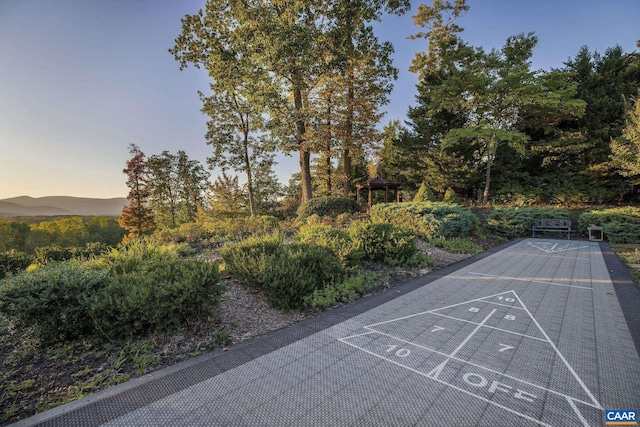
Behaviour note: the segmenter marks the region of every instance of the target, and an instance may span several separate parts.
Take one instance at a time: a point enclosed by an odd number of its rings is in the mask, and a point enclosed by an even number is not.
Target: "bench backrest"
[[[534,221],[534,228],[571,228],[571,221],[567,219],[539,219]]]

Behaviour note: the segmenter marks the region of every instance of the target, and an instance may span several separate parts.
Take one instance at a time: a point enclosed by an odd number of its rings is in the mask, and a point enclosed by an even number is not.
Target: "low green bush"
[[[362,257],[362,253],[358,251],[356,245],[348,232],[345,230],[328,225],[316,223],[301,226],[298,232],[295,236],[295,240],[299,242],[327,247],[332,250],[335,254],[345,266],[354,266]]]
[[[432,239],[428,242],[433,246],[441,248],[448,252],[452,253],[465,254],[475,254],[480,253],[484,250],[479,246],[467,239],[458,238],[460,239],[453,239],[449,240],[445,239]]]
[[[264,289],[265,295],[272,306],[285,310],[299,309],[305,305],[305,299],[316,290],[341,281],[344,276],[344,270],[339,260],[330,248],[304,243],[295,243],[283,246],[281,236],[265,236],[237,243],[226,244],[221,251],[221,255],[225,263],[225,268],[233,274],[243,278],[251,285]]]
[[[297,215],[299,219],[303,220],[312,215],[315,214],[322,218],[326,216],[335,218],[341,214],[350,213],[358,213],[362,211],[362,206],[355,200],[349,198],[339,197],[317,197],[319,198],[314,198],[300,206],[297,211]]]
[[[10,277],[0,284],[0,312],[10,320],[15,328],[30,329],[45,343],[60,340],[72,340],[80,337],[95,334],[95,321],[91,316],[89,296],[94,295],[109,284],[111,277],[107,271],[96,271],[88,269],[77,262],[60,262],[49,264],[30,273]]]
[[[33,257],[25,253],[14,250],[10,250],[5,252],[0,253],[0,279],[10,275],[14,275],[19,273],[26,269],[33,261]]]
[[[362,259],[375,262],[384,262],[393,265],[413,264],[417,259],[418,250],[415,244],[415,236],[413,232],[387,223],[375,223],[362,221],[353,223],[349,229],[349,233],[355,245],[356,250],[362,253]]]
[[[104,255],[85,261],[79,259],[63,262],[51,262],[33,271],[6,279],[0,286],[0,312],[18,327],[33,328],[42,341],[69,340],[89,336],[105,336],[115,340],[189,324],[215,308],[224,289],[219,281],[218,265],[181,258],[178,246],[161,247],[140,241],[133,241]]]
[[[176,258],[170,261],[162,259],[151,259],[139,265],[137,269],[126,274],[117,275],[103,288],[89,297],[91,313],[96,322],[99,332],[111,337],[143,335],[157,331],[164,331],[184,325],[205,317],[217,306],[225,287],[219,283],[219,272],[216,264]]]
[[[340,283],[326,286],[325,288],[315,290],[306,300],[306,304],[315,310],[322,310],[334,306],[339,303],[348,303],[352,302],[375,286],[374,281],[368,281],[363,276],[359,276],[349,277]]]
[[[587,227],[592,224],[602,226],[606,239],[612,243],[636,243],[640,242],[640,208],[632,207],[621,207],[623,208],[600,209],[582,213],[578,220],[579,231],[583,234],[587,234]]]
[[[540,219],[569,219],[569,215],[567,211],[561,208],[543,207],[517,207],[513,208],[509,207],[507,208],[497,208],[487,215],[487,229],[491,232],[507,238],[514,238],[528,236],[531,234],[531,230],[535,220]]]
[[[225,265],[225,270],[237,276],[244,278],[249,285],[260,287],[269,282],[269,266],[274,263],[279,256],[281,256],[284,237],[280,234],[274,234],[250,238],[239,242],[228,243],[221,247],[220,253]]]
[[[444,238],[448,239],[467,236],[476,232],[479,225],[479,221],[476,215],[461,205],[438,202],[424,202],[422,203],[402,203],[380,204],[374,205],[371,210],[371,219],[376,222],[384,222],[411,229],[417,235],[425,239],[438,238]]]
[[[344,271],[340,262],[329,248],[301,243],[295,243],[284,246],[282,255],[277,258],[269,270],[269,279],[265,289],[265,295],[273,307],[287,311],[301,309],[306,305],[307,299],[313,292],[342,281],[344,277]]]

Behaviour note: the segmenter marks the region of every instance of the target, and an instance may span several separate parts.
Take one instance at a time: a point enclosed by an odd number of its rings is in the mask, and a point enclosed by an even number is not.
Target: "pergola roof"
[[[357,184],[357,188],[367,188],[371,189],[382,188],[399,188],[400,184],[383,178],[378,176],[368,180],[362,183]]]

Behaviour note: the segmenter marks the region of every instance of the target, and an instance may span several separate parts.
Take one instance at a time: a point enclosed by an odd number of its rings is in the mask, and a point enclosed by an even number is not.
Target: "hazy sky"
[[[0,0],[0,199],[23,195],[38,197],[52,195],[105,198],[127,196],[126,178],[122,171],[129,156],[128,144],[137,144],[149,156],[167,150],[173,153],[183,149],[191,158],[205,163],[211,149],[205,144],[206,117],[202,115],[197,90],[208,91],[208,79],[205,72],[191,68],[182,71],[168,50],[181,31],[180,19],[186,14],[193,14],[205,4],[202,0]],[[533,58],[534,69],[559,68],[584,45],[600,53],[619,43],[627,53],[634,51],[640,34],[640,0],[467,0],[471,10],[458,22],[465,30],[461,37],[468,43],[488,49],[501,47],[508,36],[533,31],[539,39]],[[379,39],[392,41],[395,47],[395,64],[400,72],[383,124],[392,119],[404,119],[409,106],[414,104],[416,77],[407,70],[415,52],[426,50],[425,41],[407,41],[407,36],[418,31],[411,18],[420,2],[414,2],[411,12],[403,17],[388,17],[376,26]],[[284,184],[297,169],[297,157],[280,157],[276,170]]]

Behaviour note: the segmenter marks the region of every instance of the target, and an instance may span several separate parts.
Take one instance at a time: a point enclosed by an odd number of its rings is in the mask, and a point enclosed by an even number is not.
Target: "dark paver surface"
[[[640,296],[638,289],[606,243],[528,238],[357,303],[221,353],[212,354],[145,377],[19,423],[23,425],[192,426],[231,425],[323,425],[524,426],[533,425],[564,426],[603,426],[605,409],[640,409],[640,383],[639,330]]]

